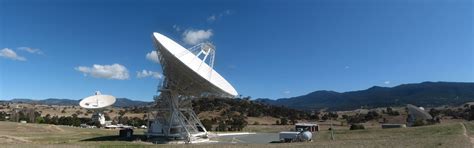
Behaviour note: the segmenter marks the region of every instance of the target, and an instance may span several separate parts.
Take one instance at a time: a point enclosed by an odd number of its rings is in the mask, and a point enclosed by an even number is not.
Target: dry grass
[[[0,122],[0,143],[0,147],[4,146],[17,147],[81,147],[183,147],[332,147],[427,147],[471,147],[469,140],[463,134],[463,129],[461,124],[457,123],[448,123],[444,124],[412,128],[388,129],[372,128],[372,129],[352,131],[342,127],[338,128],[335,132],[335,141],[330,141],[330,131],[325,130],[315,134],[313,142],[304,143],[264,144],[232,144],[228,145],[222,144],[173,145],[153,145],[148,143],[137,141],[120,141],[113,138],[99,140],[85,140],[100,137],[113,137],[119,133],[115,130],[93,129],[86,129],[63,126],[58,126],[42,124],[24,124],[9,122]],[[276,132],[291,129],[293,126],[255,125],[251,125],[246,128],[247,131],[262,132]],[[470,136],[474,134],[474,123],[469,122],[465,124]],[[135,131],[135,134],[143,135],[143,131]]]

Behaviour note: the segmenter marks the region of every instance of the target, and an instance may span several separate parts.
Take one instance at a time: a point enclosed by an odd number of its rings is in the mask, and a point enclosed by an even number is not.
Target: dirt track
[[[463,128],[463,134],[467,139],[468,137],[468,139],[470,142],[472,147],[474,148],[474,138],[470,137],[467,133],[467,130],[465,125],[463,124],[465,123],[460,123]]]

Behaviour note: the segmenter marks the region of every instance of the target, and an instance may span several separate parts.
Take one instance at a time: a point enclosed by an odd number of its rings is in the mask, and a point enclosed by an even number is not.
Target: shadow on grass
[[[146,136],[144,135],[134,135],[130,138],[121,137],[117,135],[113,135],[115,136],[103,136],[97,137],[86,139],[80,140],[83,141],[132,141],[139,140],[143,141],[146,140]]]

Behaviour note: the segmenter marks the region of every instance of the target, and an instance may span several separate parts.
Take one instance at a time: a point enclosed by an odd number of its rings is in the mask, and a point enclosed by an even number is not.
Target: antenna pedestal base
[[[165,137],[170,139],[183,140],[187,143],[192,143],[197,140],[201,138],[207,138],[207,131],[191,107],[191,103],[189,98],[178,97],[178,95],[173,94],[172,91],[162,91],[162,92],[156,101],[157,105],[156,109],[149,112],[148,117],[149,119],[147,135],[148,137],[155,136],[160,136]]]

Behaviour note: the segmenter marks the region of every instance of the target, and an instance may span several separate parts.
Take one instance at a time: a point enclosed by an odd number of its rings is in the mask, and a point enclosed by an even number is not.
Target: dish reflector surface
[[[432,117],[429,113],[424,110],[420,109],[420,108],[410,104],[407,105],[407,106],[409,114],[413,116],[415,117],[413,118],[420,119],[424,119],[422,120],[428,119],[432,119]]]
[[[160,62],[162,65],[164,75],[170,79],[178,81],[173,85],[179,85],[178,88],[189,88],[189,90],[182,91],[191,95],[198,96],[205,94],[216,95],[226,97],[234,97],[238,95],[237,91],[235,90],[233,86],[211,67],[194,54],[185,48],[174,41],[163,35],[154,31],[153,36],[156,50],[158,50],[161,57]]]
[[[116,99],[115,97],[108,95],[94,95],[83,99],[83,100],[80,101],[79,105],[84,108],[89,109],[99,109],[110,106],[115,103]]]

